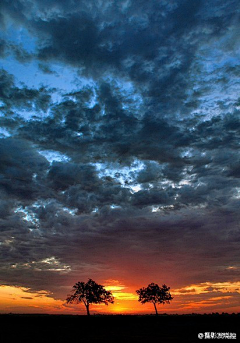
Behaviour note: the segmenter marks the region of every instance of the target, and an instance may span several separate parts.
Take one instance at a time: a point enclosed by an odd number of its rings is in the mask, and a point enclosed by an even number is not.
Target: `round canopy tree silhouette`
[[[108,303],[114,303],[114,298],[111,292],[112,291],[109,291],[105,290],[103,286],[98,284],[90,278],[87,283],[82,282],[78,282],[73,286],[72,293],[74,293],[70,295],[66,298],[67,303],[82,303],[86,306],[87,315],[90,315],[89,306],[92,304],[99,304],[103,303],[108,306]]]
[[[153,304],[155,309],[156,315],[158,315],[157,306],[155,305],[160,304],[170,303],[170,302],[173,298],[169,291],[171,289],[164,284],[160,288],[159,285],[154,283],[150,283],[146,288],[144,287],[136,291],[139,297],[138,301],[144,304],[148,302],[154,303]]]

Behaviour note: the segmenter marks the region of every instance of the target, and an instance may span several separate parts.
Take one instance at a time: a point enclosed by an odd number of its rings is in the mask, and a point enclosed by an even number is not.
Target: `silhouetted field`
[[[0,338],[0,342],[6,343],[11,342],[17,342],[21,343],[30,342],[50,342],[54,343],[63,342],[69,343],[74,342],[87,343],[96,342],[100,343],[129,342],[133,343],[146,342],[163,342],[195,342],[206,341],[206,339],[199,339],[197,334],[206,332],[223,333],[237,333],[237,340],[230,340],[234,342],[239,341],[240,335],[240,314],[186,315],[159,315],[158,317],[149,315],[142,316],[138,315],[134,316],[122,315],[94,315],[89,317],[85,316],[69,315],[26,315],[9,314],[7,315],[0,315],[0,325],[1,329]],[[210,341],[227,341],[224,339],[210,339]]]

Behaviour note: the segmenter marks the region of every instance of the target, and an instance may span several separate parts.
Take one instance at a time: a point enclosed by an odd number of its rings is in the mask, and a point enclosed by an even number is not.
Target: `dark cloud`
[[[0,42],[0,55],[1,59],[2,57],[6,57],[7,44],[5,40],[1,39]]]
[[[49,68],[49,66],[43,63],[39,63],[39,68],[43,73],[48,74],[57,74]]]
[[[18,62],[24,63],[29,62],[32,58],[31,54],[26,51],[21,45],[14,44],[5,40],[6,39],[0,39],[0,56],[1,58],[5,58],[10,56],[13,55]]]
[[[35,151],[29,142],[10,138],[8,139],[1,139],[0,144],[1,166],[0,170],[1,176],[1,186],[4,192],[13,197],[19,199],[26,199],[26,201],[37,197],[41,191],[38,189],[44,169],[47,167],[48,163],[45,158]]]
[[[58,190],[64,190],[72,186],[77,184],[77,185],[81,184],[83,190],[90,191],[97,191],[99,184],[99,179],[96,174],[95,167],[88,165],[82,165],[70,163],[53,163],[48,173],[48,177],[51,183],[52,183],[52,187]]]
[[[14,82],[14,77],[3,69],[0,69],[0,94],[2,103],[1,106],[1,111],[5,112],[8,117],[10,113],[15,116],[17,116],[19,111],[34,111],[36,115],[39,112],[46,112],[48,108],[51,101],[51,91],[43,87],[36,89],[29,88],[24,85],[21,87],[17,87]]]

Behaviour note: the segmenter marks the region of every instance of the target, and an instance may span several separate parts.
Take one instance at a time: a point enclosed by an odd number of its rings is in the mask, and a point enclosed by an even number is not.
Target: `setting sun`
[[[207,283],[194,284],[180,288],[170,290],[174,298],[172,303],[168,305],[159,305],[158,308],[159,313],[190,313],[196,311],[200,313],[219,312],[224,312],[226,309],[231,312],[239,312],[240,308],[238,300],[240,291],[240,282],[231,282],[217,283],[205,282]],[[11,312],[16,313],[62,313],[85,314],[84,306],[80,304],[67,304],[64,298],[55,299],[51,293],[45,290],[34,291],[28,288],[4,285],[0,287],[0,313],[7,313]],[[120,314],[142,314],[146,313],[151,314],[154,310],[152,304],[145,304],[143,305],[138,302],[138,297],[134,288],[126,285],[121,281],[109,279],[104,282],[106,290],[111,291],[114,298],[114,303],[107,306],[103,304],[97,305],[91,305],[91,310],[93,313]]]

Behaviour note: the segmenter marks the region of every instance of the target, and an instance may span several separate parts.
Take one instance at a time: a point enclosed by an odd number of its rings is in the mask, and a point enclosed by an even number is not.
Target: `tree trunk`
[[[84,305],[86,306],[87,314],[89,316],[90,316],[89,305],[89,304]]]
[[[152,303],[154,304],[155,311],[156,313],[156,317],[158,315],[157,306],[156,308],[156,303]]]

